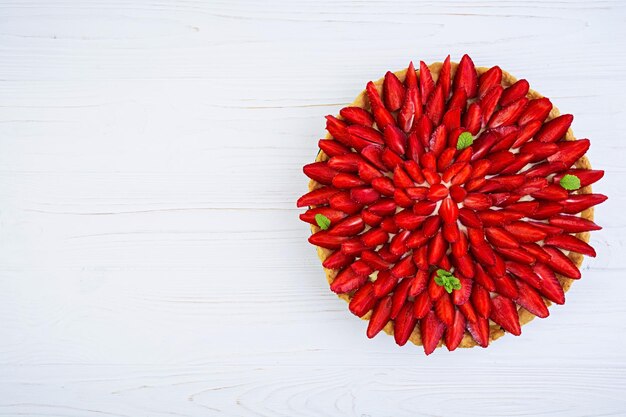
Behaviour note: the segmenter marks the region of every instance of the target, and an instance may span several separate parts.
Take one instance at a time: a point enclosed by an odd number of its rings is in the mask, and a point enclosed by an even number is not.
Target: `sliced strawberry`
[[[588,256],[595,257],[596,255],[596,251],[590,245],[574,236],[567,234],[561,235],[555,235],[548,237],[544,240],[544,244],[553,246],[557,247],[561,249],[575,252],[583,254]]]
[[[528,104],[524,110],[518,121],[519,125],[522,126],[534,121],[538,121],[542,123],[546,118],[549,114],[552,109],[552,104],[548,98],[542,98],[530,100]]]
[[[396,343],[400,346],[405,345],[414,329],[417,321],[413,314],[413,308],[414,310],[413,302],[407,301],[401,309],[394,321],[394,338]]]
[[[533,267],[533,271],[541,278],[541,284],[539,291],[542,295],[551,301],[561,305],[565,303],[565,298],[564,291],[555,274],[549,266],[545,264],[537,262]]]
[[[421,99],[422,103],[426,103],[434,90],[435,86],[430,70],[426,64],[422,61],[420,61],[419,82],[419,86],[421,93]]]
[[[399,109],[404,101],[405,89],[401,81],[397,77],[394,73],[388,71],[385,75],[383,85],[383,95],[385,106],[389,111],[395,111]]]
[[[462,58],[457,68],[453,83],[453,89],[458,89],[460,88],[464,90],[468,98],[473,98],[477,95],[478,89],[478,82],[476,70],[473,62],[469,56],[466,53]]]
[[[469,332],[472,337],[481,347],[485,348],[488,346],[490,339],[490,334],[489,323],[488,319],[479,317],[475,322],[467,322],[467,328]]]
[[[424,291],[415,297],[413,309],[413,314],[416,319],[421,319],[425,317],[432,308],[432,302],[429,295],[428,291]]]
[[[565,135],[571,124],[573,120],[573,116],[570,114],[566,114],[557,117],[544,124],[540,130],[535,136],[535,140],[541,142],[545,142],[552,143],[562,139]]]
[[[431,354],[438,345],[443,335],[445,328],[444,322],[443,324],[440,320],[432,309],[424,318],[420,320],[420,330],[424,351],[426,355]]]
[[[502,71],[499,66],[494,66],[480,76],[479,81],[478,93],[481,100],[485,94],[494,86],[500,86],[502,78]]]
[[[528,81],[524,79],[521,79],[516,82],[504,90],[499,102],[500,106],[504,107],[509,105],[523,97],[525,97],[529,90],[529,85]]]
[[[517,336],[521,334],[521,326],[520,326],[518,313],[514,303],[511,299],[498,295],[491,299],[491,305],[492,303],[490,318],[508,332]]]
[[[359,317],[363,316],[372,309],[376,302],[376,297],[374,297],[373,287],[373,283],[366,283],[355,293],[351,300],[349,304],[349,310],[355,315]]]
[[[515,302],[533,314],[541,318],[546,318],[549,314],[548,309],[539,293],[532,287],[522,281],[518,280],[517,283],[519,291],[519,295]]]
[[[374,308],[368,324],[367,333],[367,337],[371,339],[379,333],[386,325],[390,319],[391,308],[392,302],[391,296],[387,296],[386,298],[380,299]]]
[[[455,312],[453,321],[451,325],[447,327],[445,334],[445,343],[448,350],[451,351],[455,350],[459,345],[463,338],[465,332],[466,320],[464,316],[460,311],[456,310]]]
[[[351,267],[347,267],[337,274],[337,275],[330,285],[330,289],[336,293],[347,293],[359,288],[367,282],[368,277],[365,275],[358,275]]]
[[[551,266],[554,271],[572,279],[580,279],[581,275],[580,272],[574,263],[560,250],[552,246],[544,245],[543,250],[547,252],[552,258],[548,261],[548,265]]]

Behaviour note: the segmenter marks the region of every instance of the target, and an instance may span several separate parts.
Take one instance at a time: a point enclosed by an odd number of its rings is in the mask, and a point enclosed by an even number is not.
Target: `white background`
[[[0,3],[0,416],[320,416],[400,417],[405,416],[626,416],[625,200],[626,4],[622,1],[499,1],[495,2],[313,1],[129,1],[28,0]],[[441,61],[449,52],[456,61],[467,51],[480,66],[500,65],[551,98],[563,112],[575,114],[575,135],[591,138],[590,160],[607,173],[594,190],[611,196],[595,213],[604,230],[591,235],[599,257],[585,260],[582,278],[567,295],[568,304],[551,309],[551,317],[524,326],[522,337],[505,336],[487,350],[439,351],[427,358],[417,346],[398,347],[383,333],[370,342],[365,336],[366,323],[353,316],[329,290],[314,250],[306,241],[309,228],[298,220],[295,201],[308,186],[300,167],[315,158],[317,139],[323,136],[324,114],[335,114],[371,80],[407,65],[409,60]]]

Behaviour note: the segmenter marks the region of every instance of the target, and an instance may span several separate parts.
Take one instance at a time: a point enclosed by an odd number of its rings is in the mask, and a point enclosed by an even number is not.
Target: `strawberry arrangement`
[[[582,255],[595,256],[595,251],[588,243],[589,231],[601,229],[592,220],[593,206],[607,200],[605,195],[592,194],[590,185],[602,178],[604,171],[591,169],[585,155],[590,145],[589,139],[575,139],[571,130],[572,114],[560,115],[548,99],[531,90],[526,79],[516,80],[498,67],[476,68],[470,57],[464,54],[459,64],[451,63],[449,55],[444,62],[429,66],[422,61],[418,72],[411,63],[406,71],[387,72],[383,80],[371,82],[353,104],[340,110],[340,117],[326,116],[328,137],[319,141],[318,161],[304,166],[304,173],[311,179],[310,191],[297,201],[298,207],[310,206],[299,218],[312,225],[311,243],[317,246],[333,292],[348,300],[351,313],[369,320],[367,335],[370,339],[383,330],[392,333],[398,346],[410,341],[422,345],[427,356],[443,343],[450,350],[478,345],[484,347],[506,332],[519,336],[522,325],[536,317],[547,318],[550,302],[563,305],[571,280],[579,279]]]

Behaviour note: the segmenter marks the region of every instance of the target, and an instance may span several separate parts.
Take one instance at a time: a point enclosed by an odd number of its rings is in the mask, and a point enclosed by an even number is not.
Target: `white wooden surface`
[[[626,4],[622,1],[479,1],[475,2],[335,1],[129,1],[28,0],[0,2],[0,416],[322,416],[626,416],[625,200]],[[497,65],[529,80],[534,88],[552,98],[562,111],[575,114],[575,134],[592,139],[592,164],[608,173],[595,189],[611,196],[595,213],[604,230],[591,236],[600,256],[585,261],[582,280],[569,292],[567,305],[551,309],[551,317],[524,326],[522,338],[504,337],[487,350],[439,351],[428,358],[415,346],[397,347],[386,334],[368,342],[364,327],[328,289],[314,249],[307,244],[308,228],[297,219],[296,199],[307,187],[300,167],[314,158],[317,139],[323,135],[324,114],[335,113],[372,80],[413,60],[439,61],[449,52],[457,60],[467,51],[479,66]]]

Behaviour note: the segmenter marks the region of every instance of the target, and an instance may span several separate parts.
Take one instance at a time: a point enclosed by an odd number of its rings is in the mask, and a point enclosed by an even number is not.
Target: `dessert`
[[[562,304],[573,281],[582,278],[579,269],[584,255],[596,256],[594,249],[588,244],[590,231],[601,229],[593,221],[593,207],[607,199],[604,195],[592,193],[591,187],[605,172],[592,169],[585,154],[590,144],[589,139],[576,139],[570,127],[574,116],[560,113],[549,99],[530,89],[527,80],[518,80],[498,67],[477,68],[467,54],[457,64],[447,60],[428,66],[422,61],[416,71],[412,62],[406,70],[388,73],[376,82],[370,82],[352,104],[326,119],[327,137],[320,140],[316,161],[303,167],[310,180],[309,191],[298,200],[297,207],[310,207],[299,217],[312,226],[309,242],[317,246],[331,290],[349,303],[350,312],[369,321],[366,334],[370,338],[383,331],[393,335],[396,343],[403,346],[407,341],[422,345],[427,356],[441,345],[452,351],[459,347],[487,346],[506,332],[520,336],[522,326],[536,317],[547,318],[551,303]]]

